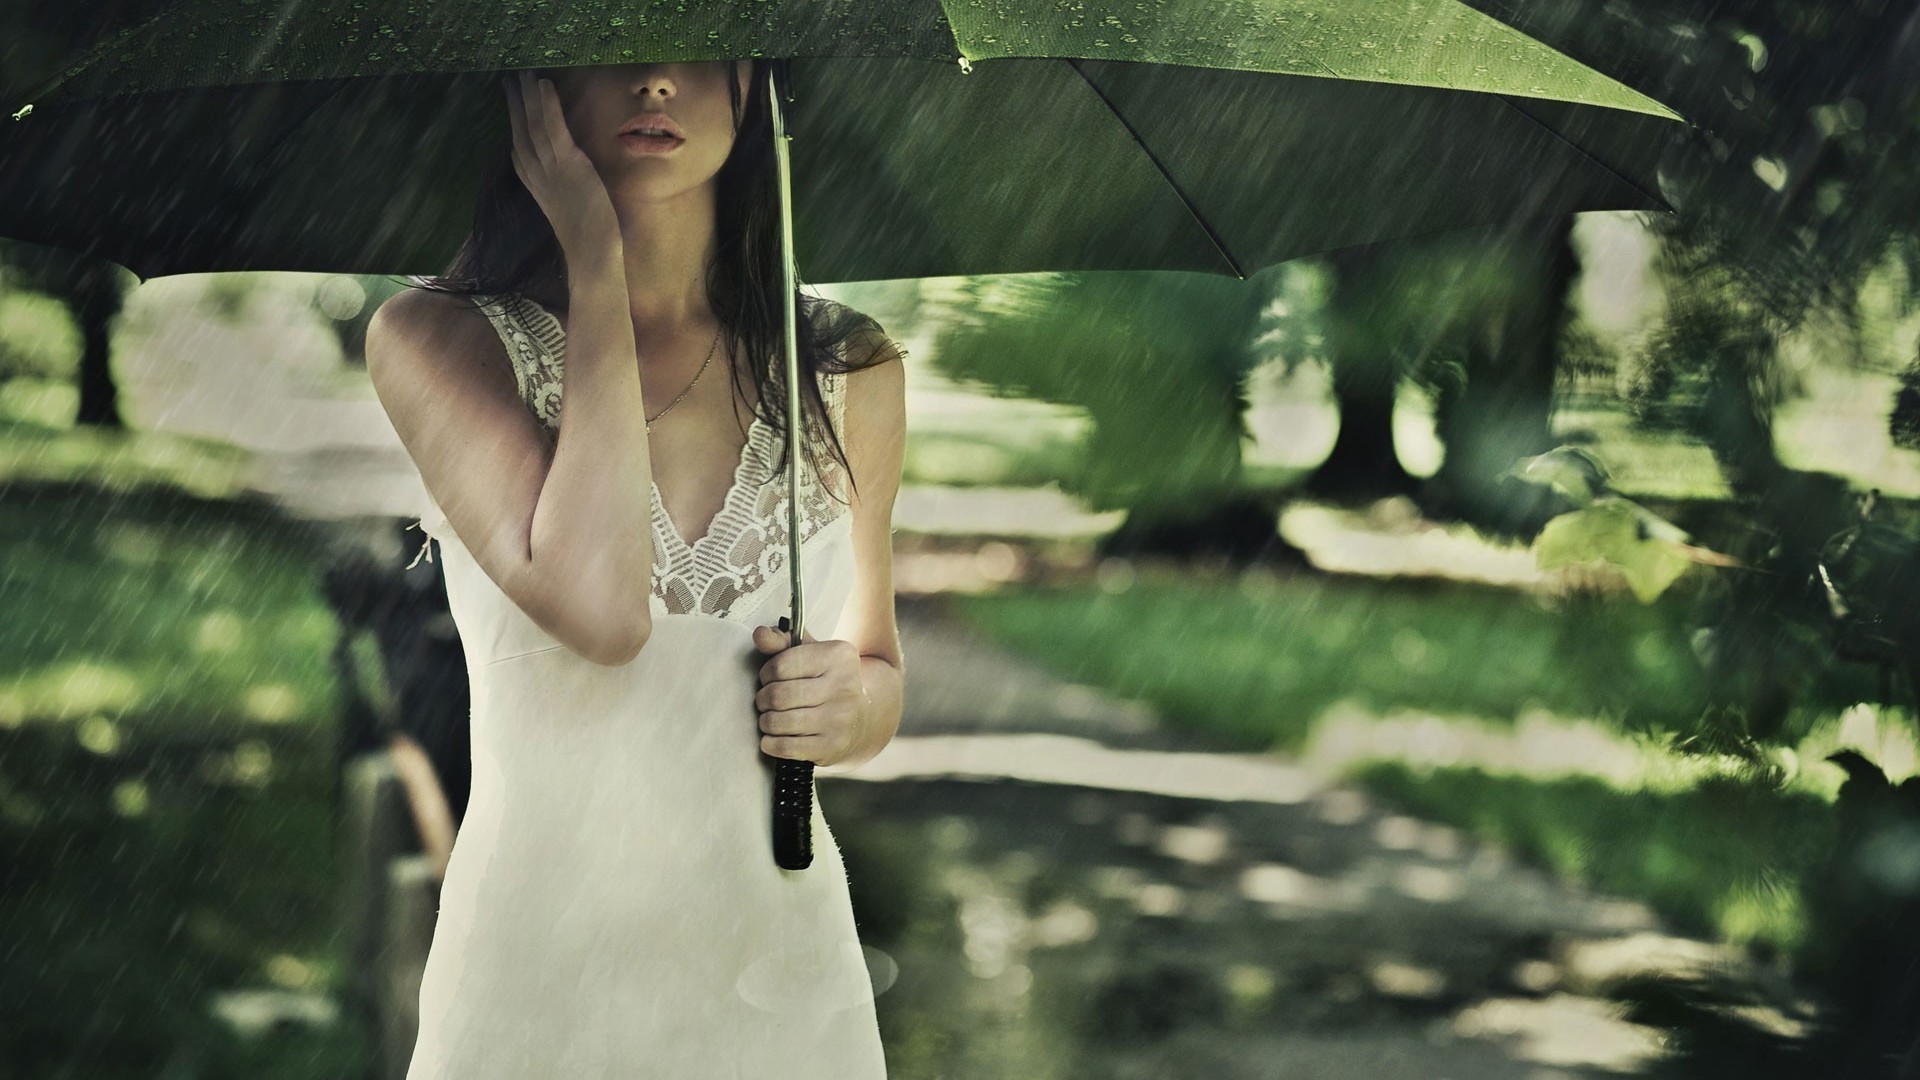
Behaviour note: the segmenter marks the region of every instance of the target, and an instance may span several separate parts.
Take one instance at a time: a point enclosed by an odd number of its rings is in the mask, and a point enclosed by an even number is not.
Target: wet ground
[[[1151,711],[1059,680],[975,638],[943,616],[937,599],[901,600],[911,691],[901,736],[877,759],[847,775],[821,775],[821,801],[846,856],[895,1077],[1338,1078],[1547,1078],[1641,1075],[1660,1052],[1657,1031],[1625,1022],[1604,991],[1624,976],[1738,964],[1715,945],[1668,934],[1644,905],[1570,889],[1449,829],[1396,814],[1361,794],[1274,758],[1186,747],[1153,725]]]

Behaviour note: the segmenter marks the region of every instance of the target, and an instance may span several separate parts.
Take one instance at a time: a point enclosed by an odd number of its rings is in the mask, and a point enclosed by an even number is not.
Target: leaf
[[[1598,563],[1615,569],[1623,575],[1642,604],[1653,603],[1691,564],[1668,540],[1647,537],[1645,519],[1654,515],[1628,500],[1613,495],[1596,500],[1592,505],[1551,518],[1531,546],[1537,565],[1545,571]]]
[[[1590,504],[1607,491],[1610,478],[1607,468],[1598,456],[1583,448],[1569,445],[1522,459],[1506,471],[1506,475],[1524,482],[1545,486],[1580,504]]]

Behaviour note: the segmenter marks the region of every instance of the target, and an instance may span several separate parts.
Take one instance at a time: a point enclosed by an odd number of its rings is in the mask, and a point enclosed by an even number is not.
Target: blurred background
[[[1669,103],[1712,130],[1662,174],[1682,214],[1588,213],[1498,235],[1456,233],[1297,260],[1239,280],[1176,274],[1047,275],[827,285],[810,290],[871,313],[907,351],[909,440],[893,538],[909,696],[898,740],[865,767],[821,780],[873,972],[894,1077],[1920,1077],[1920,817],[1915,694],[1920,645],[1920,114],[1912,69],[1920,18],[1889,3],[1624,3],[1476,6]],[[289,273],[154,278],[38,248],[0,246],[0,1074],[0,1078],[401,1077],[437,884],[436,831],[464,807],[466,678],[435,562],[416,560],[421,487],[364,374],[364,326],[399,280]],[[6,88],[30,85],[108,22],[0,16]]]

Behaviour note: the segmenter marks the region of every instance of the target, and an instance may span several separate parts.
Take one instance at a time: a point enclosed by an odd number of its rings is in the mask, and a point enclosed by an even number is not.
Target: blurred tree
[[[65,304],[81,334],[82,350],[76,371],[78,402],[74,423],[113,428],[125,427],[119,408],[117,388],[111,369],[111,326],[135,280],[131,273],[113,263],[38,246],[10,244],[0,257],[7,270],[3,276],[7,286],[48,294]]]
[[[1920,450],[1920,354],[1902,370],[1893,408],[1889,416],[1889,432],[1894,445],[1911,450]]]
[[[1439,380],[1435,387],[1437,434],[1446,451],[1440,469],[1422,490],[1420,504],[1429,516],[1466,520],[1505,535],[1533,535],[1562,505],[1537,488],[1516,483],[1506,474],[1515,461],[1552,448],[1550,418],[1561,342],[1572,320],[1571,298],[1579,266],[1572,244],[1572,217],[1564,216],[1506,230],[1454,256],[1483,262],[1490,278],[1455,309],[1461,377]]]
[[[1642,416],[1684,426],[1710,445],[1738,493],[1752,498],[1779,476],[1770,432],[1773,409],[1792,388],[1777,369],[1780,339],[1819,320],[1844,331],[1824,337],[1828,360],[1852,364],[1873,362],[1861,328],[1860,296],[1867,277],[1891,258],[1904,266],[1907,286],[1920,281],[1920,78],[1920,7],[1888,0],[1812,5],[1786,0],[1633,0],[1629,2],[1470,0],[1475,6],[1676,107],[1705,128],[1697,139],[1677,147],[1663,172],[1682,213],[1654,217],[1670,299],[1666,324],[1649,342],[1634,403]]]
[[[1565,505],[1543,488],[1514,482],[1507,474],[1516,461],[1552,447],[1549,420],[1561,341],[1572,333],[1570,297],[1579,266],[1571,245],[1572,217],[1497,229],[1463,231],[1336,252],[1324,257],[1336,273],[1327,315],[1328,342],[1341,408],[1341,434],[1331,455],[1309,483],[1309,491],[1341,500],[1417,491],[1424,511],[1431,517],[1470,521],[1497,533],[1530,534]],[[1391,428],[1396,389],[1402,376],[1422,383],[1435,398],[1437,433],[1446,450],[1442,466],[1424,485],[1403,470],[1394,451]]]
[[[0,262],[9,267],[8,280],[20,287],[47,293],[67,304],[82,334],[83,348],[77,373],[78,389],[76,424],[123,428],[111,365],[111,325],[135,279],[130,273],[106,261],[32,245],[0,240]],[[0,5],[0,85],[9,115],[23,103],[23,96],[56,73],[77,51],[131,24],[168,8],[174,0],[91,0],[82,4],[27,0]]]
[[[1790,0],[1467,0],[1474,5],[1680,109],[1706,129],[1668,159],[1663,178],[1682,213],[1653,220],[1669,302],[1663,324],[1648,340],[1631,403],[1643,421],[1688,430],[1711,448],[1736,497],[1714,543],[1754,569],[1715,576],[1702,591],[1696,642],[1716,699],[1692,745],[1747,755],[1763,773],[1776,767],[1774,748],[1800,735],[1788,725],[1793,705],[1844,660],[1868,660],[1888,672],[1913,671],[1920,635],[1901,613],[1920,610],[1913,522],[1891,511],[1874,520],[1874,497],[1860,498],[1846,479],[1792,469],[1779,460],[1773,436],[1774,409],[1795,387],[1779,356],[1786,336],[1819,329],[1816,362],[1852,366],[1897,364],[1865,333],[1861,297],[1872,274],[1898,265],[1909,311],[1920,265],[1920,4],[1880,0],[1811,4]],[[1802,889],[1812,932],[1795,963],[1828,1002],[1809,1038],[1791,1041],[1729,1021],[1722,1001],[1706,1001],[1679,1040],[1691,1074],[1920,1078],[1920,939],[1912,933],[1920,892],[1920,819],[1912,780],[1895,791],[1878,768],[1857,754],[1840,762],[1850,775],[1837,804],[1843,826],[1828,871]],[[1913,445],[1916,372],[1896,391],[1888,422],[1897,444]],[[1897,680],[1882,679],[1881,700],[1893,701]],[[1914,702],[1910,675],[1901,697]]]
[[[1409,361],[1402,341],[1387,339],[1372,331],[1382,295],[1390,291],[1398,268],[1391,246],[1369,246],[1331,253],[1320,260],[1330,272],[1325,312],[1326,350],[1339,426],[1335,443],[1327,457],[1303,483],[1304,492],[1329,500],[1368,499],[1415,492],[1419,481],[1405,470],[1397,454],[1393,429],[1397,392]]]
[[[1643,348],[1628,403],[1642,423],[1687,431],[1711,449],[1745,518],[1720,545],[1762,571],[1731,577],[1707,592],[1704,620],[1715,676],[1732,695],[1719,712],[1723,741],[1776,740],[1799,687],[1813,677],[1819,653],[1782,647],[1796,636],[1785,628],[1820,617],[1819,597],[1806,588],[1824,544],[1858,522],[1858,500],[1844,479],[1789,470],[1779,459],[1773,435],[1773,412],[1796,387],[1779,351],[1787,335],[1819,328],[1817,361],[1854,366],[1883,362],[1862,330],[1861,295],[1871,275],[1891,262],[1902,267],[1908,305],[1920,272],[1920,6],[1876,0],[1813,6],[1786,0],[1472,1],[1476,6],[1678,108],[1704,128],[1670,152],[1662,176],[1681,213],[1652,218],[1668,300],[1662,321]],[[1890,422],[1899,435],[1900,401],[1895,399]]]
[[[1040,274],[968,279],[924,303],[935,329],[933,363],[957,377],[980,380],[1005,393],[1084,407],[1093,421],[1082,469],[1061,484],[1096,509],[1125,509],[1123,526],[1100,542],[1104,554],[1222,555],[1238,561],[1298,557],[1277,535],[1278,496],[1245,491],[1242,463],[1248,375],[1263,357],[1258,344],[1264,311],[1276,288],[1275,267],[1246,280],[1172,272]]]
[[[1747,557],[1766,572],[1732,578],[1707,596],[1714,674],[1729,688],[1751,687],[1754,697],[1729,699],[1717,716],[1725,737],[1776,741],[1797,687],[1815,676],[1832,655],[1781,646],[1795,637],[1787,628],[1818,612],[1818,598],[1808,591],[1826,545],[1859,522],[1858,499],[1845,480],[1791,470],[1778,459],[1772,429],[1774,409],[1794,388],[1779,355],[1785,336],[1811,328],[1838,328],[1819,336],[1818,361],[1856,367],[1880,362],[1862,331],[1861,295],[1870,275],[1891,260],[1904,265],[1909,289],[1920,261],[1920,46],[1920,7],[1873,1],[1813,6],[1769,0],[1713,6],[1675,0],[1644,0],[1627,9],[1623,32],[1667,41],[1674,98],[1711,129],[1699,152],[1674,155],[1670,174],[1684,213],[1656,223],[1669,302],[1664,324],[1649,340],[1634,403],[1644,415],[1660,410],[1709,445],[1750,521]]]

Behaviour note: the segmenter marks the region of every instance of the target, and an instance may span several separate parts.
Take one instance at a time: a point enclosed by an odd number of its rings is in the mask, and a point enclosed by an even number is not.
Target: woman
[[[894,620],[889,522],[905,444],[902,354],[869,317],[817,298],[801,296],[803,573],[809,622],[834,636],[789,648],[773,621],[790,606],[781,280],[765,61],[578,67],[510,77],[507,95],[513,149],[482,196],[473,232],[448,275],[389,300],[371,323],[365,348],[374,385],[431,496],[422,527],[437,542],[473,685],[473,791],[448,864],[408,1078],[884,1076],[884,1065],[840,852],[815,804],[813,866],[785,871],[772,861],[769,814],[773,757],[847,768],[875,755],[898,729],[903,663]]]

